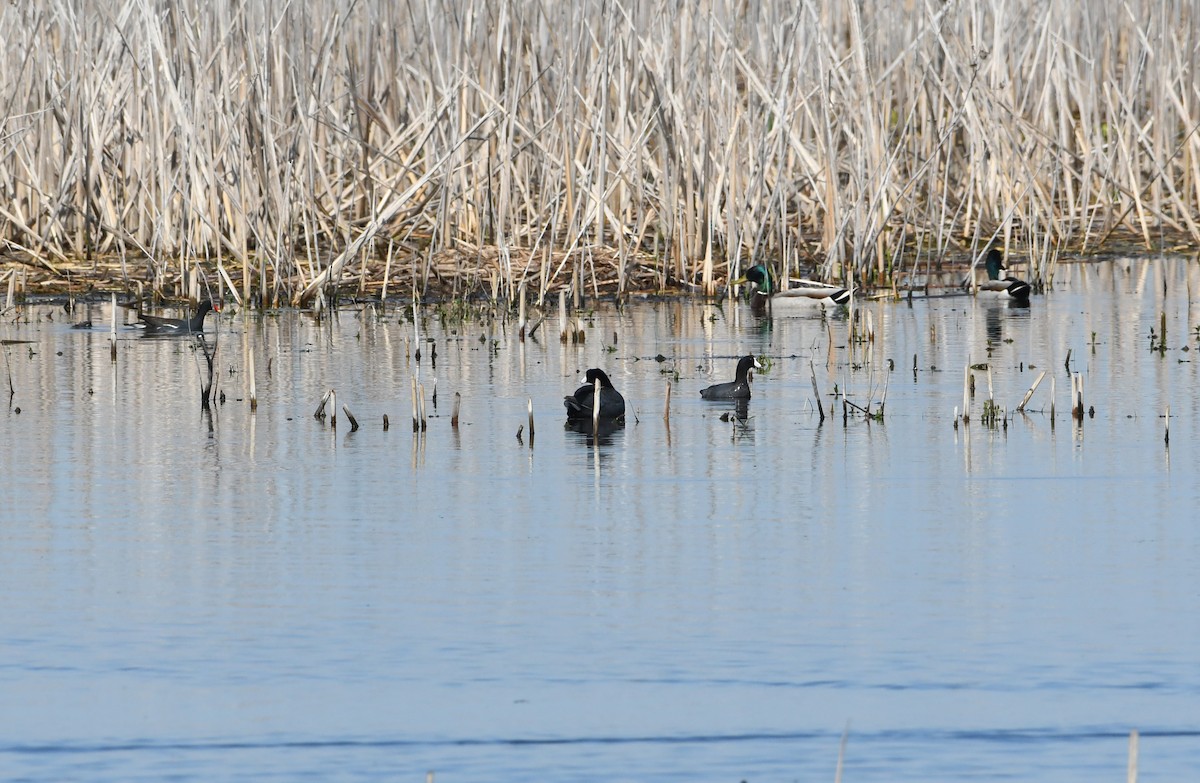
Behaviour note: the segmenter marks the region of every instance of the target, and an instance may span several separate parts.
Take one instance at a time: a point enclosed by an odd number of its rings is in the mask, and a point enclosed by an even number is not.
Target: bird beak
[[[747,278],[745,276],[741,276],[735,280],[730,283],[731,286],[736,286],[747,282]]]

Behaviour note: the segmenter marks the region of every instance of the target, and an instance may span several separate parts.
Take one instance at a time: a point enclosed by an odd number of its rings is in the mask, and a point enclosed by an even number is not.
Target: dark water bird
[[[985,264],[988,279],[980,285],[979,290],[980,295],[1007,300],[1018,306],[1028,306],[1031,292],[1030,284],[1013,276],[1000,277],[1000,272],[1007,269],[1003,262],[1003,253],[997,248],[993,247],[989,250]]]
[[[206,300],[199,303],[195,315],[190,318],[172,318],[147,315],[139,312],[138,316],[141,323],[139,325],[145,329],[146,333],[163,334],[178,334],[199,333],[203,331],[204,321],[208,313],[215,310],[219,311],[219,307],[215,307],[211,301]]]
[[[734,381],[712,385],[699,391],[702,397],[711,400],[723,400],[746,399],[751,398],[750,374],[753,369],[761,369],[761,365],[753,355],[748,355],[741,358],[738,363]]]
[[[831,308],[850,302],[851,290],[815,281],[800,280],[798,286],[777,290],[769,270],[762,264],[757,264],[745,270],[743,276],[734,281],[733,286],[748,282],[754,283],[756,287],[752,295],[752,309],[759,311],[765,310],[768,300],[772,309],[779,308],[791,309]]]
[[[593,417],[594,389],[593,383],[599,379],[600,387],[600,402],[599,419],[603,422],[616,422],[623,419],[625,412],[625,402],[623,397],[613,386],[607,375],[601,369],[593,368],[587,370],[583,384],[573,394],[564,398],[564,404],[567,410],[568,422],[581,420],[591,421]]]

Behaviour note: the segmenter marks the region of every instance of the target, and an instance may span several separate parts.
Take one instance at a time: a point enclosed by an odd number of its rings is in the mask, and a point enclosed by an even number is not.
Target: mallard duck
[[[734,381],[712,385],[699,391],[702,397],[711,400],[749,399],[751,395],[750,374],[752,369],[761,369],[761,366],[754,356],[748,355],[739,360],[737,367]]]
[[[848,302],[851,295],[850,290],[819,282],[806,280],[799,281],[800,285],[782,290],[775,290],[770,273],[765,265],[759,264],[746,269],[743,276],[734,281],[733,286],[748,282],[755,283],[757,287],[752,296],[752,309],[759,311],[765,310],[768,300],[773,308],[781,306],[834,307]]]
[[[215,310],[219,311],[219,307],[215,307],[211,301],[206,300],[199,303],[196,313],[192,318],[172,318],[147,315],[139,312],[138,315],[140,322],[139,326],[145,329],[146,333],[165,334],[178,334],[199,333],[203,331],[204,321],[208,313]]]
[[[623,397],[613,386],[607,375],[601,369],[593,368],[587,371],[583,383],[573,394],[564,398],[564,404],[567,410],[568,421],[589,421],[593,419],[594,383],[598,379],[600,383],[600,402],[599,419],[603,422],[614,422],[623,419],[625,411],[625,402]]]
[[[1021,306],[1028,306],[1031,292],[1031,284],[1011,276],[1000,278],[1000,272],[1007,268],[1003,262],[1003,253],[997,248],[993,247],[989,250],[985,264],[988,279],[980,284],[978,291],[978,295],[1004,299]]]

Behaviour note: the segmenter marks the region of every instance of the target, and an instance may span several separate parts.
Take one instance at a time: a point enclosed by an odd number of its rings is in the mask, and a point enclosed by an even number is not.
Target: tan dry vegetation
[[[31,284],[122,287],[140,279],[171,293],[197,264],[207,285],[234,299],[301,303],[332,286],[372,294],[488,294],[510,299],[523,282],[538,300],[573,282],[590,291],[714,290],[752,258],[828,279],[888,285],[933,261],[977,251],[995,238],[1029,261],[1035,283],[1051,274],[1059,251],[1100,248],[1119,233],[1146,244],[1200,243],[1200,90],[1196,76],[1200,0],[994,0],[984,3],[883,0],[874,4],[721,0],[695,3],[438,0],[248,0],[39,0],[4,4],[0,13],[0,228],[7,264]]]

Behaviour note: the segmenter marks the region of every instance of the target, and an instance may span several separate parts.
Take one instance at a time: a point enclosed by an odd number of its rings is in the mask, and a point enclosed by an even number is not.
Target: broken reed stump
[[[815,365],[810,358],[810,372],[813,391],[819,415],[819,424],[824,422],[825,416],[815,373]]]
[[[593,435],[597,435],[599,431],[599,422],[601,402],[601,385],[598,378],[592,382],[594,388],[593,405],[593,415],[592,419],[593,429]]]
[[[566,290],[559,290],[559,297],[558,308],[560,328],[560,342],[564,344],[568,342],[569,337],[566,313]]]
[[[971,372],[970,357],[968,356],[964,371],[963,403],[962,408],[962,420],[966,425],[970,419],[969,412],[971,385]]]
[[[257,400],[255,376],[255,368],[254,349],[251,344],[248,351],[248,366],[249,396],[250,408],[251,412],[256,411],[257,405]]]
[[[457,429],[459,425],[459,418],[461,399],[461,394],[456,391],[451,420],[451,424],[452,428]]]
[[[1025,408],[1043,379],[1047,373],[1043,370],[1028,390],[1019,404],[1016,409],[1017,412],[1024,412]]]
[[[670,408],[672,385],[669,379],[666,383],[666,388],[663,417],[664,421],[669,423],[670,413]]]
[[[313,415],[315,419],[320,420],[324,418],[326,406],[330,399],[334,391],[330,390],[323,395],[318,406]]]
[[[877,418],[879,421],[883,421],[886,405],[886,401],[890,380],[890,373],[885,376],[885,382],[883,391],[877,414]]]
[[[115,363],[117,359],[117,298],[116,293],[112,293],[111,298],[110,338],[110,358],[112,363]]]
[[[530,446],[532,447],[534,440],[534,435],[535,431],[532,398],[528,398],[527,406],[528,422],[528,427],[530,439]]]
[[[412,427],[414,433],[419,431],[418,407],[417,398],[417,384],[415,376],[410,377],[411,385],[411,397],[412,419]]]
[[[418,393],[420,420],[420,429],[423,433],[426,429],[427,423],[424,390],[423,384],[418,384]]]
[[[359,427],[358,422],[346,405],[342,405],[342,409],[351,425],[351,432],[356,431]]]

